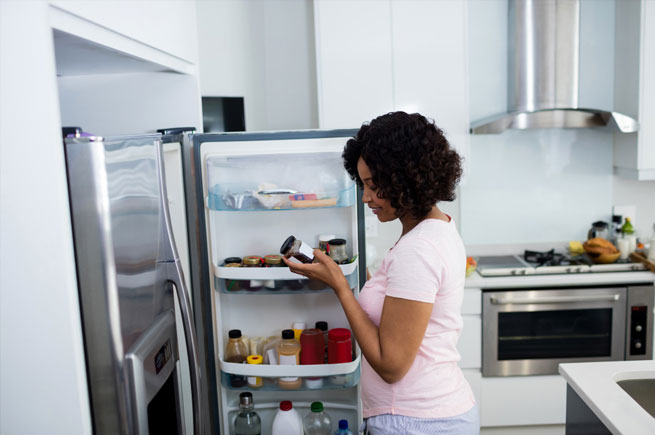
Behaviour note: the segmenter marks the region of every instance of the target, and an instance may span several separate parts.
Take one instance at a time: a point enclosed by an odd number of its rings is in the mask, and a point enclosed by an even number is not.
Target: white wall
[[[244,98],[247,131],[256,131],[317,128],[318,124],[316,97],[316,80],[313,29],[313,9],[311,1],[277,0],[264,1],[254,0],[198,1],[199,73],[202,96],[240,96]]]
[[[655,217],[655,185],[651,182],[635,182],[613,176],[612,134],[601,130],[585,129],[551,129],[547,130],[509,131],[502,135],[471,136],[470,173],[461,195],[462,236],[467,244],[533,243],[584,239],[591,222],[610,219],[613,205],[633,205],[637,207],[636,224],[639,235],[649,237]],[[472,120],[504,112],[507,106],[507,0],[469,1],[470,103]],[[580,67],[580,106],[607,109],[613,108],[614,1],[599,2],[583,0],[581,4]]]
[[[49,27],[47,2],[0,1],[0,140],[0,433],[9,435],[30,434],[88,434],[92,433],[81,327],[64,155],[60,129],[52,32]]]

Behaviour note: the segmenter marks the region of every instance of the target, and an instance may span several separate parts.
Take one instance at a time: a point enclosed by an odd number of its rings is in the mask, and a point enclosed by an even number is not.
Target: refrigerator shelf
[[[271,378],[288,376],[309,377],[331,376],[338,375],[352,374],[358,369],[361,357],[358,351],[357,357],[351,362],[336,364],[295,365],[259,365],[235,363],[231,363],[220,360],[220,367],[221,371],[227,374],[250,376],[272,377]]]
[[[295,294],[329,292],[333,290],[318,280],[309,280],[305,277],[293,273],[287,268],[238,268],[218,267],[214,266],[214,288],[221,293],[232,294]],[[340,266],[349,283],[351,288],[355,288],[357,284],[357,261],[349,264]],[[256,289],[252,287],[261,287]]]
[[[221,371],[221,382],[223,387],[230,390],[239,391],[276,391],[280,392],[299,391],[312,391],[325,390],[346,389],[354,387],[358,385],[360,376],[359,369],[358,371],[349,374],[320,377],[312,377],[304,378],[300,377],[302,381],[298,388],[291,389],[289,388],[281,388],[277,383],[275,378],[269,378],[263,377],[263,385],[260,387],[251,387],[246,384],[244,386],[234,387],[231,384],[231,375]]]
[[[292,272],[286,267],[254,267],[250,268],[246,267],[227,267],[213,266],[215,276],[222,279],[245,280],[306,280],[307,278]],[[338,266],[342,269],[345,276],[349,276],[357,271],[357,260],[351,263]]]
[[[341,190],[320,192],[316,194],[300,193],[295,195],[305,195],[305,199],[292,200],[289,193],[279,194],[259,195],[251,188],[245,188],[241,185],[214,185],[206,198],[206,205],[208,209],[215,211],[269,211],[323,209],[349,207],[354,206],[356,194],[355,184],[353,183]]]

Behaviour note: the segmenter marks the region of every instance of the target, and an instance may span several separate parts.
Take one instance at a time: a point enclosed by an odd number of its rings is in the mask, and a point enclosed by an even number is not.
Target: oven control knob
[[[634,343],[635,350],[636,349],[641,349],[642,345],[641,341],[640,340],[636,340]]]
[[[641,332],[643,329],[641,325],[636,325],[635,327],[635,331],[637,332]]]

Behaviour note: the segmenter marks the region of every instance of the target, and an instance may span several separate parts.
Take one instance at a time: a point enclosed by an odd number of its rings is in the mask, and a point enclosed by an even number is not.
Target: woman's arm
[[[291,271],[313,279],[319,279],[332,287],[340,301],[355,336],[364,355],[369,363],[386,383],[393,383],[402,379],[411,367],[423,338],[432,312],[433,304],[392,297],[385,297],[379,328],[371,321],[359,304],[351,290],[345,277],[336,263],[317,249],[314,253],[320,263],[306,264],[297,264],[284,259]]]

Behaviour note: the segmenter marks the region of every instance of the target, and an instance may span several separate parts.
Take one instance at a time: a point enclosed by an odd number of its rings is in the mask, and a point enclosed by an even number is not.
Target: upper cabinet
[[[191,73],[198,61],[198,48],[196,26],[196,13],[195,2],[188,0],[162,1],[158,2],[138,0],[120,3],[120,8],[115,1],[51,0],[50,5],[51,24],[55,29],[101,45],[111,47],[118,51],[143,60],[164,66],[173,71]]]
[[[315,0],[315,19],[319,114],[320,128],[355,128],[377,116],[395,110],[420,113],[433,119],[460,153],[467,155],[469,121],[467,59],[467,19],[466,2],[455,0],[442,0],[438,1],[412,0],[400,1],[384,0],[345,2]]]
[[[620,176],[638,180],[655,180],[655,84],[653,80],[655,73],[655,3],[647,0],[616,3],[615,89],[615,110],[637,118],[640,123],[639,132],[630,134],[614,134],[614,159],[615,173]]]

